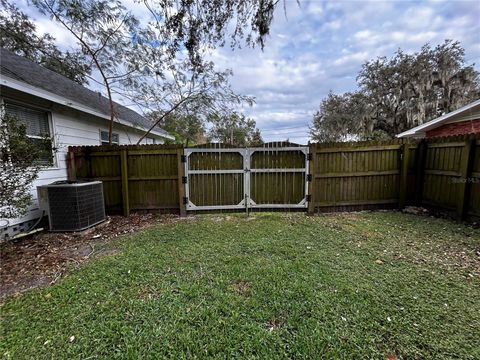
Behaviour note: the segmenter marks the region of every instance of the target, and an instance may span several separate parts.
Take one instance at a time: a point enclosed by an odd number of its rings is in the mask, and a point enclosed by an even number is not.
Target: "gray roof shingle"
[[[97,92],[91,90],[55,72],[45,68],[23,57],[17,55],[5,49],[0,48],[0,74],[31,85],[86,106],[106,115],[109,115],[108,99]],[[148,129],[151,125],[150,121],[136,112],[120,104],[115,102],[115,110],[118,118],[135,126],[144,129]],[[155,131],[170,138],[168,133],[159,127],[155,127]]]

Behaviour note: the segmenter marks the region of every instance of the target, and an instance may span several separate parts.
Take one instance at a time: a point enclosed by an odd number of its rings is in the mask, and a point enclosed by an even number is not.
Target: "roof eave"
[[[420,125],[397,135],[398,138],[405,137],[409,137],[416,136],[421,137],[417,134],[425,134],[427,130],[431,130],[441,125],[442,123],[451,118],[469,110],[476,106],[480,106],[480,99],[477,100],[458,109],[443,115],[437,118]]]
[[[422,138],[426,136],[426,132],[422,131],[423,132],[414,132],[406,131],[395,136],[398,138]]]

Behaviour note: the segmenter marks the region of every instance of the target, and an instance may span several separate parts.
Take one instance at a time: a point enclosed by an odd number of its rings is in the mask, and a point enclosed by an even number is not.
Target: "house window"
[[[100,134],[100,141],[101,145],[109,145],[109,132],[107,131],[101,131]],[[119,134],[117,133],[112,133],[112,144],[119,145]]]
[[[42,165],[49,166],[53,165],[53,157],[51,135],[49,117],[50,119],[50,113],[46,111],[31,108],[15,104],[6,103],[4,108],[6,113],[16,119],[18,124],[25,126],[26,134],[29,139],[36,144],[37,144],[40,152],[39,159],[39,163]]]

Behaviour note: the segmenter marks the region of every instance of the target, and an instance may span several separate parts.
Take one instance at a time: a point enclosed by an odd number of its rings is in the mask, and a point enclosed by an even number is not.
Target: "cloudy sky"
[[[308,142],[308,125],[321,100],[330,91],[343,92],[355,89],[356,85],[355,79],[362,63],[378,56],[391,56],[399,47],[408,52],[418,51],[424,43],[436,45],[447,39],[459,40],[465,49],[468,63],[480,63],[480,1],[340,1],[300,0],[300,5],[294,0],[286,0],[286,16],[281,5],[277,10],[272,28],[264,50],[247,48],[233,52],[228,48],[215,50],[211,56],[219,68],[231,68],[235,74],[231,80],[233,87],[237,92],[256,97],[256,104],[251,108],[243,109],[249,116],[254,118],[266,141],[289,139],[294,142],[304,143]],[[35,19],[39,30],[51,32],[62,46],[67,46],[71,40],[63,30],[24,4],[20,3],[21,8]],[[128,6],[139,16],[146,16],[144,10],[130,0]]]

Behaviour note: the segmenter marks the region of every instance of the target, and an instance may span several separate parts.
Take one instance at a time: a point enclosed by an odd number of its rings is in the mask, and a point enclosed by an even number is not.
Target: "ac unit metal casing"
[[[49,218],[50,231],[80,231],[86,229],[102,222],[106,219],[103,194],[103,185],[101,181],[78,182],[58,181],[51,184],[37,187],[37,190],[40,208],[46,210]]]

